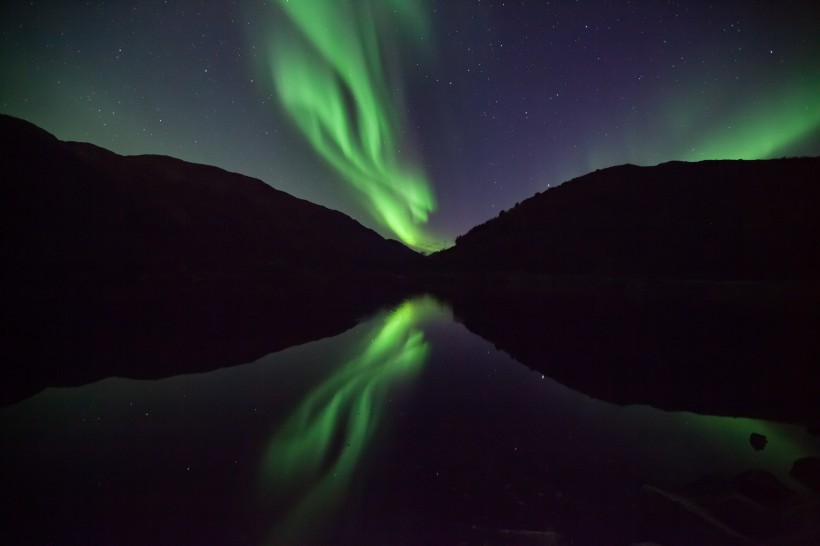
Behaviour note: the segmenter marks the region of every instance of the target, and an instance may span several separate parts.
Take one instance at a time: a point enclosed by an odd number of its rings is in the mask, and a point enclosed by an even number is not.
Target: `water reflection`
[[[712,474],[729,479],[750,468],[764,468],[795,491],[806,491],[788,475],[795,458],[820,454],[820,441],[800,427],[766,421],[659,411],[648,406],[619,406],[589,397],[524,366],[456,322],[433,299],[423,297],[376,316],[339,335],[271,354],[251,364],[151,381],[113,378],[76,388],[54,388],[0,411],[0,511],[5,515],[4,544],[359,544],[510,544],[509,529],[520,533],[555,530],[577,545],[626,544],[652,539],[661,544],[675,544],[643,533],[640,490],[645,485],[676,493]],[[757,452],[749,443],[750,433],[765,434],[769,445]],[[79,359],[67,354],[66,365]]]
[[[430,346],[419,326],[425,319],[441,310],[441,305],[429,296],[405,302],[387,315],[367,334],[360,337],[361,341],[355,352],[328,377],[312,390],[290,415],[269,443],[261,464],[261,478],[264,488],[277,500],[292,505],[274,532],[274,542],[291,540],[307,531],[341,503],[362,456],[382,418],[392,391],[400,384],[412,379],[423,366],[429,354]]]

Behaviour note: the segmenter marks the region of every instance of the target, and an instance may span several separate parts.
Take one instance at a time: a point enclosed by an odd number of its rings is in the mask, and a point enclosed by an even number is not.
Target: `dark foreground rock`
[[[791,470],[791,475],[810,489],[816,493],[820,493],[820,457],[808,457],[796,460]]]
[[[766,436],[758,433],[750,433],[750,443],[753,448],[757,451],[761,451],[767,446],[768,440]]]
[[[750,469],[730,479],[710,476],[678,492],[669,492],[646,484],[641,490],[644,532],[647,537],[669,546],[687,546],[693,544],[708,546],[804,546],[820,544],[820,501],[814,496],[792,490],[767,471],[760,469]]]
[[[648,525],[651,529],[650,533],[657,534],[663,541],[673,545],[681,545],[698,544],[702,545],[751,546],[759,543],[741,534],[725,524],[698,504],[682,496],[673,494],[648,485],[641,488],[641,499],[646,509]]]

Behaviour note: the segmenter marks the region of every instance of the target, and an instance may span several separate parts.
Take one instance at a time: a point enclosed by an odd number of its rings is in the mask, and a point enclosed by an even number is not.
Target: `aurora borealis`
[[[251,0],[224,3],[147,1],[29,2],[11,0],[0,15],[0,111],[32,121],[64,140],[85,140],[123,154],[159,153],[213,165],[259,178],[291,194],[339,210],[384,234],[422,249],[437,249],[473,226],[541,190],[594,169],[629,162],[646,165],[674,160],[820,155],[820,19],[815,2],[647,2],[371,1],[322,2]]]
[[[390,22],[385,16],[400,13],[403,19],[424,20],[417,3],[389,2],[383,4],[367,1],[328,0],[311,2],[291,2],[284,0],[278,3],[300,33],[301,38],[285,39],[277,32],[269,47],[276,91],[285,109],[321,156],[364,197],[372,218],[400,240],[411,246],[424,247],[418,225],[425,223],[434,206],[434,195],[422,171],[401,166],[396,152],[402,148],[399,138],[401,124],[396,111],[397,98],[390,93],[383,63],[383,50],[391,44],[381,30]],[[328,25],[327,20],[347,22],[342,25]],[[423,23],[417,23],[410,28],[418,33]]]

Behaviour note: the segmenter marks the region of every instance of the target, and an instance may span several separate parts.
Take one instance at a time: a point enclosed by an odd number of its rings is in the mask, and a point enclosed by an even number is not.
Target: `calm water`
[[[750,467],[765,467],[795,489],[801,488],[787,476],[793,460],[820,452],[820,443],[801,428],[762,421],[663,412],[644,406],[619,407],[587,397],[526,368],[452,320],[448,310],[431,298],[419,298],[373,317],[342,335],[270,355],[252,363],[209,373],[146,381],[112,378],[78,388],[49,389],[32,398],[1,410],[4,544],[478,544],[497,530],[558,531],[578,544],[627,544],[640,535],[636,525],[639,487],[644,483],[672,490],[711,474],[733,475]],[[751,431],[768,435],[769,445],[760,452],[748,445]]]

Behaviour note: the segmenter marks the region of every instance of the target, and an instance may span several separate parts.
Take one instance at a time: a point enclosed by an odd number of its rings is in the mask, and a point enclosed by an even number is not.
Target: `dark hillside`
[[[62,142],[27,122],[0,115],[2,231],[2,252],[8,266],[5,273],[14,278],[29,280],[37,277],[131,278],[149,276],[192,278],[277,274],[307,271],[330,275],[343,271],[394,271],[410,267],[419,256],[402,245],[387,240],[343,214],[291,196],[253,178],[163,156],[121,156],[89,144]]]
[[[0,115],[0,254],[3,260],[2,319],[0,404],[20,400],[46,387],[85,384],[111,375],[150,378],[202,371],[248,362],[271,352],[344,331],[402,294],[400,272],[413,268],[422,257],[395,241],[386,240],[343,214],[288,195],[256,179],[163,156],[124,157],[90,144],[63,142],[28,122]]]
[[[820,158],[800,158],[756,161],[706,161],[698,163],[671,162],[653,167],[618,166],[591,173],[536,195],[458,238],[456,246],[433,256],[436,266],[459,271],[503,271],[563,275],[726,280],[816,279],[820,272]]]

